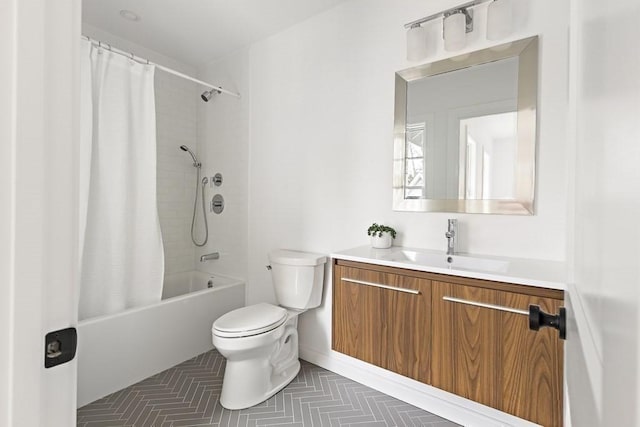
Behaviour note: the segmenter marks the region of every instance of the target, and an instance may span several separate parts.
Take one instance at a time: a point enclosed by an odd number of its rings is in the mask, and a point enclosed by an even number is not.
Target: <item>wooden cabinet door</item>
[[[529,304],[537,304],[546,312],[556,313],[563,300],[502,291],[494,289],[433,281],[433,324],[432,385],[437,387],[547,427],[562,427],[562,370],[563,358],[562,345],[557,335],[557,331],[546,328],[537,332],[529,330],[527,316],[495,309],[444,300],[445,297],[528,311]]]
[[[563,392],[562,388],[563,370],[563,346],[557,331],[549,328],[533,331],[528,328],[528,317],[502,311],[500,315],[501,333],[500,337],[502,360],[499,381],[501,385],[500,405],[498,409],[544,426],[555,427],[562,427],[563,413]],[[528,310],[530,304],[539,305],[546,313],[556,313],[563,304],[562,300],[538,297],[506,292],[498,292],[498,305],[524,310]]]
[[[334,273],[333,300],[332,345],[334,350],[376,365],[381,366],[382,343],[380,309],[380,294],[378,289],[340,280],[340,278],[346,275],[364,280],[367,275],[336,265]]]
[[[335,350],[425,383],[429,382],[429,363],[431,327],[431,294],[430,281],[419,278],[352,267],[336,265],[334,269],[333,312],[333,325],[332,346]]]
[[[431,341],[431,291],[430,282],[423,279],[407,276],[386,274],[380,278],[384,284],[389,284],[400,289],[409,289],[420,292],[416,294],[390,289],[380,289],[381,297],[380,313],[382,317],[383,332],[383,352],[381,358],[381,366],[392,371],[425,383],[429,383],[430,368],[429,364]]]
[[[494,290],[441,282],[433,282],[432,290],[433,294],[433,336],[432,367],[431,382],[434,386],[486,405],[498,408],[498,380],[497,373],[500,368],[500,347],[495,332],[499,325],[499,314],[494,310],[446,301],[442,298],[450,297],[492,304],[497,304],[497,296]]]

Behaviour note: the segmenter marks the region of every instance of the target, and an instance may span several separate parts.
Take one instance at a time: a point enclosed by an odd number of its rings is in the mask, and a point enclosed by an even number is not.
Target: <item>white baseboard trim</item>
[[[466,427],[534,427],[539,425],[488,407],[416,381],[367,363],[333,351],[329,355],[310,348],[301,346],[299,350],[300,358],[386,394]]]

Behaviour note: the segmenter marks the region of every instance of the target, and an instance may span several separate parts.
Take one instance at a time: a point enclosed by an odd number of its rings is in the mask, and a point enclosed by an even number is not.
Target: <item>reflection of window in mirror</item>
[[[405,157],[405,181],[404,186],[406,199],[421,199],[425,197],[426,188],[425,188],[424,165],[426,142],[426,122],[407,124],[406,136]]]
[[[459,128],[461,153],[466,153],[466,158],[460,160],[459,182],[464,184],[464,188],[460,187],[460,194],[464,195],[466,199],[491,199],[506,200],[515,198],[516,182],[515,168],[517,161],[517,111],[498,114],[492,114],[464,119],[459,121]]]

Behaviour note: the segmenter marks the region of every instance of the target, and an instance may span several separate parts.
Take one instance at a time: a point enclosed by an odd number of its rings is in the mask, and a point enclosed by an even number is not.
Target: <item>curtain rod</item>
[[[137,56],[132,53],[126,52],[116,48],[108,44],[84,35],[82,35],[83,38],[95,45],[106,49],[112,52],[129,58],[137,62],[150,65],[153,65],[157,68],[168,73],[202,85],[209,88],[235,97],[240,98],[240,94],[226,90],[219,86],[211,84],[195,78],[183,73],[161,65]]]

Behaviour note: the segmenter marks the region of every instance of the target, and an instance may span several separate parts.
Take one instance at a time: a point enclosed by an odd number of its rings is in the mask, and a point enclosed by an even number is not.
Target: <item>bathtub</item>
[[[77,329],[78,335],[78,407],[82,406],[212,349],[211,327],[214,320],[229,311],[245,305],[245,286],[243,281],[219,275],[193,271],[165,276],[162,299],[156,304],[128,310],[117,314],[98,317],[79,322]]]

